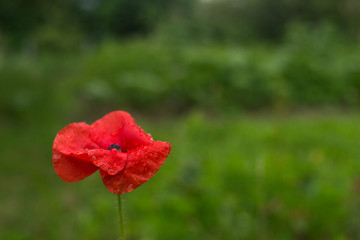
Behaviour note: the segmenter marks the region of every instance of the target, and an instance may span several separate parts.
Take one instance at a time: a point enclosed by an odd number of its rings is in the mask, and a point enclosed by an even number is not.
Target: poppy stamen
[[[112,144],[108,147],[107,151],[108,150],[117,149],[115,150],[119,151],[121,150],[120,146],[116,143]]]

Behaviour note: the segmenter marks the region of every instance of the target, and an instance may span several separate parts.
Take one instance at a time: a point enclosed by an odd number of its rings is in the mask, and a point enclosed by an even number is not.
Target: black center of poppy
[[[115,148],[117,151],[120,151],[120,146],[116,143],[112,144],[108,147],[108,149],[106,150],[110,150]]]

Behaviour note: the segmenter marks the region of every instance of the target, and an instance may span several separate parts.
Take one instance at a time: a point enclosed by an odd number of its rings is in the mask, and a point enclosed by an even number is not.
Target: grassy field
[[[348,114],[304,114],[297,116],[278,116],[266,114],[259,116],[211,116],[196,112],[181,117],[156,120],[135,116],[139,124],[155,138],[171,142],[173,150],[160,171],[148,182],[141,187],[123,196],[125,209],[126,228],[128,239],[211,239],[360,239],[360,147],[360,115],[356,113]],[[67,183],[60,180],[53,170],[51,159],[51,145],[56,132],[68,123],[59,121],[52,124],[30,122],[26,125],[15,123],[1,124],[0,179],[0,239],[115,239],[118,235],[118,221],[116,207],[116,196],[105,189],[98,173],[77,183]]]

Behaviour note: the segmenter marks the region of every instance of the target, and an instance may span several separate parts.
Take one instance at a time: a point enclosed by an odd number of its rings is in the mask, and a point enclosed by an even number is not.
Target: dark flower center
[[[121,148],[120,147],[117,143],[114,143],[110,145],[107,150],[116,149],[118,151],[120,151]]]

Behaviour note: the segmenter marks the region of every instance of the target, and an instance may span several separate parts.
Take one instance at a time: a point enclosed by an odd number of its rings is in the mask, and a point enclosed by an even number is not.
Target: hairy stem
[[[121,240],[125,240],[125,239],[124,222],[122,208],[122,203],[121,194],[117,194],[118,206],[118,210],[120,221],[120,232]]]

